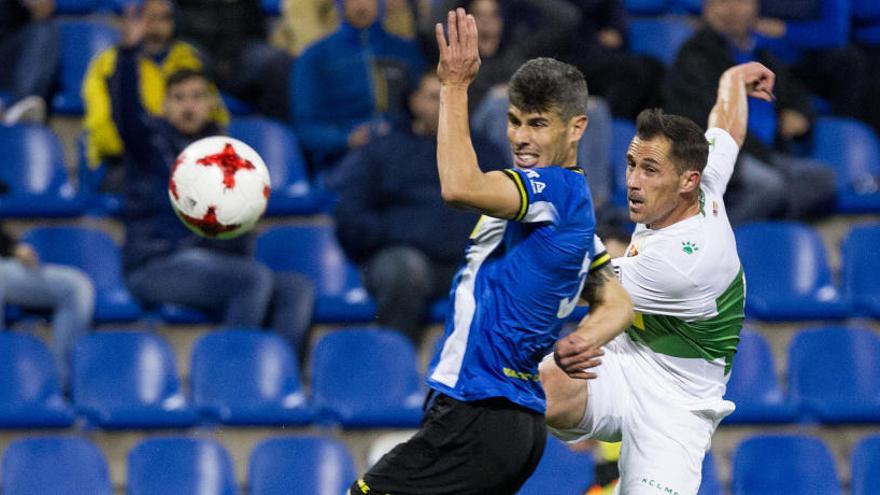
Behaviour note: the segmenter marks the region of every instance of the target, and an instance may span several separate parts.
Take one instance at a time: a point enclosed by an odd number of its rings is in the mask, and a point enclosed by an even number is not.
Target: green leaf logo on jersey
[[[699,250],[698,246],[695,244],[689,241],[685,242],[682,242],[682,250],[687,254],[693,254],[697,251]]]
[[[710,138],[712,139],[707,140],[707,141],[709,145],[709,151],[710,153],[713,152],[716,144],[716,138],[714,137]]]

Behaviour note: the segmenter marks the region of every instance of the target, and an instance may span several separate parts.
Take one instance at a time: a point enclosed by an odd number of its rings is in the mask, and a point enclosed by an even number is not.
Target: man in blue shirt
[[[435,27],[441,56],[438,71],[441,83],[437,160],[443,199],[451,205],[483,213],[472,233],[462,268],[453,281],[443,343],[427,374],[432,397],[419,432],[410,440],[396,447],[350,488],[349,494],[515,494],[534,470],[543,453],[546,438],[544,394],[538,379],[538,362],[557,345],[554,355],[559,366],[573,377],[593,377],[583,370],[598,362],[597,344],[616,335],[632,321],[631,302],[609,268],[608,257],[594,247],[595,218],[586,179],[576,165],[577,145],[588,123],[585,114],[588,95],[583,75],[572,66],[544,57],[526,62],[511,78],[508,134],[516,168],[483,173],[478,166],[468,127],[467,89],[480,67],[475,19],[460,9],[448,14],[448,42],[441,25]],[[591,314],[573,334],[559,340],[559,331],[583,292],[590,295]]]

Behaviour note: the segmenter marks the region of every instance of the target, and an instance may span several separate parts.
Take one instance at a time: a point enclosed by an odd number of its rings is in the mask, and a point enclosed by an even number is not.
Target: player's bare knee
[[[574,380],[564,373],[551,359],[546,359],[539,367],[541,381],[545,391],[547,407],[546,406],[545,420],[548,426],[558,429],[570,429],[578,426],[586,408],[586,382],[582,380]]]

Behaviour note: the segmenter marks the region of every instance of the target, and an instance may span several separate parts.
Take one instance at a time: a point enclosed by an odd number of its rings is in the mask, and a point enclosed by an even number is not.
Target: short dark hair
[[[210,83],[210,79],[204,71],[190,68],[183,68],[185,69],[180,69],[173,72],[167,77],[165,85],[166,91],[177,85],[194,78],[198,78],[203,79],[206,83]]]
[[[648,140],[661,136],[670,141],[670,157],[680,174],[691,169],[702,173],[708,158],[709,146],[702,129],[692,120],[681,116],[664,114],[662,110],[658,108],[642,110],[638,116],[636,122],[636,135],[643,140]]]
[[[589,94],[586,81],[580,70],[573,66],[551,58],[542,57],[530,60],[520,66],[510,79],[509,88],[509,103],[526,113],[556,111],[563,119],[567,120],[575,116],[586,114],[587,104]]]

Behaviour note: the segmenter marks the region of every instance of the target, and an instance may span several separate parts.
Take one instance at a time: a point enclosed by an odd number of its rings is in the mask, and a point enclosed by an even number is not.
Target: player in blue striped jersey
[[[443,346],[431,364],[426,380],[433,393],[419,433],[390,452],[348,490],[351,495],[514,494],[531,474],[542,456],[546,435],[544,420],[545,401],[538,374],[539,361],[556,347],[555,358],[563,370],[582,379],[593,375],[583,370],[596,364],[601,353],[598,347],[628,326],[632,316],[631,303],[594,240],[595,218],[587,181],[576,163],[577,145],[586,127],[587,88],[581,72],[569,65],[548,58],[528,61],[511,78],[508,134],[516,167],[503,171],[481,172],[470,140],[466,90],[479,68],[475,19],[461,9],[448,15],[448,40],[439,24],[436,31],[441,54],[438,72],[441,82],[438,166],[443,198],[448,204],[484,213],[471,236],[463,267],[454,278]],[[591,313],[571,336],[559,340],[559,330],[584,293],[590,294]]]

